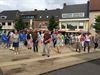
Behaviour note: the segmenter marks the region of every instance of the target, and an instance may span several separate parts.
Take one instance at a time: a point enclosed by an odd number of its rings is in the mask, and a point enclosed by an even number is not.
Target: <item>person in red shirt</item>
[[[45,31],[44,35],[43,44],[43,52],[42,56],[43,56],[47,55],[49,58],[50,54],[50,47],[51,37],[51,33],[50,35],[49,31]]]

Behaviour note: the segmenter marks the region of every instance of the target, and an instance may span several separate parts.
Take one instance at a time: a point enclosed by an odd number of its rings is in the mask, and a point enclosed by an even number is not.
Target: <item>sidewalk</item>
[[[11,75],[36,75],[46,72],[60,68],[73,65],[77,64],[91,60],[95,59],[100,58],[100,50],[94,51],[96,52],[92,51],[92,52],[88,54],[87,52],[83,52],[83,51],[80,53],[75,52],[67,48],[62,50],[62,54],[58,54],[53,51],[52,50],[51,55],[48,59],[48,57],[45,57],[41,56],[41,51],[42,51],[41,49],[39,53],[33,53],[32,50],[22,50],[21,54],[22,53],[23,54],[16,55],[13,53],[9,52],[9,50],[5,50],[4,52],[8,51],[7,52],[11,54],[9,56],[9,54],[5,57],[10,56],[8,61],[4,62],[6,61],[0,62],[0,66],[2,69],[4,73],[4,74]],[[3,56],[7,54],[8,53],[2,53],[4,54],[0,54],[0,56],[3,55]],[[13,60],[13,61],[10,60],[14,59]],[[10,58],[11,57],[13,58]]]

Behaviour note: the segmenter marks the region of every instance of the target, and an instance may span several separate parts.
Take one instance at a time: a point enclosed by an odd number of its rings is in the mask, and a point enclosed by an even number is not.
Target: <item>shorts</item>
[[[13,47],[19,47],[19,42],[15,43],[14,41],[13,43]]]

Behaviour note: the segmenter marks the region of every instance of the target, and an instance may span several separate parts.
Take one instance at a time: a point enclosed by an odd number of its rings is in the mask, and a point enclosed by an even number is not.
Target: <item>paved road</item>
[[[3,75],[3,72],[0,67],[0,75]]]
[[[95,60],[81,64],[79,64],[74,66],[61,69],[50,72],[43,74],[41,75],[100,75],[100,59],[96,59],[98,60]]]

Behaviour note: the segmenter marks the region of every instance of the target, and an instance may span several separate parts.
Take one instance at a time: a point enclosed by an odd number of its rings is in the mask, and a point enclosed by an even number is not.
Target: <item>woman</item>
[[[32,49],[32,36],[28,30],[27,32],[27,36],[26,37],[28,49]]]
[[[13,46],[15,50],[16,54],[19,54],[19,35],[17,31],[16,30],[13,36]]]
[[[2,43],[2,47],[5,47],[3,48],[7,47],[7,44],[8,38],[6,34],[6,31],[3,31],[5,32],[1,35]]]
[[[37,30],[34,30],[32,34],[33,46],[33,48],[34,52],[38,52],[38,34]]]

